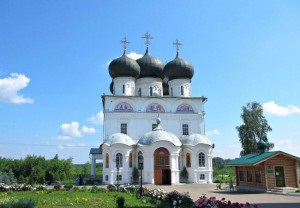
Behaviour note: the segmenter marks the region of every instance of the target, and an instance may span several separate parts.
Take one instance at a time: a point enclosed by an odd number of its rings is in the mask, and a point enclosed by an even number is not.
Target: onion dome
[[[140,72],[140,67],[135,60],[130,58],[127,55],[126,57],[125,49],[124,52],[122,56],[118,58],[113,60],[109,65],[109,73],[112,78],[121,77],[132,77],[136,78],[139,76]]]
[[[160,124],[160,118],[158,118],[157,121],[157,127],[152,131],[148,132],[141,137],[138,143],[138,144],[145,145],[150,145],[156,142],[163,141],[171,142],[174,146],[181,146],[181,143],[179,139],[173,134],[169,132],[163,130],[163,129]]]
[[[195,146],[199,144],[205,144],[211,146],[213,145],[211,141],[205,136],[200,134],[193,134],[186,136],[182,137],[182,139],[181,140],[184,145],[188,145]]]
[[[163,62],[156,58],[149,55],[148,51],[148,47],[143,57],[136,60],[136,61],[139,65],[141,70],[138,78],[151,77],[155,78],[159,78],[163,79],[164,78],[163,73],[163,69],[164,65]]]
[[[267,143],[260,139],[257,143],[257,147],[260,153],[264,153],[266,150],[268,146]]]
[[[177,79],[192,79],[192,78],[194,74],[194,67],[187,61],[180,58],[179,59],[178,52],[177,53],[176,58],[166,64],[163,70],[164,75],[170,80]]]
[[[166,96],[164,95],[169,95],[169,87],[167,78],[164,78],[162,83],[163,89],[163,95]]]
[[[134,145],[135,143],[128,135],[121,133],[117,133],[113,134],[107,137],[103,143],[104,144],[105,144],[109,146],[116,144],[123,144],[129,146]]]
[[[110,86],[110,91],[113,95],[113,85],[114,85],[113,81],[111,81]]]

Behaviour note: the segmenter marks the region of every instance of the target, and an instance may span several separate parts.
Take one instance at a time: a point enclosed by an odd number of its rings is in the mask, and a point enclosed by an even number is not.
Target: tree
[[[244,123],[244,124],[241,125],[236,127],[237,130],[239,135],[239,139],[241,143],[243,149],[240,154],[242,156],[247,154],[254,153],[258,152],[257,145],[258,140],[260,140],[264,141],[267,145],[267,150],[273,149],[274,145],[274,144],[268,142],[267,133],[272,130],[263,114],[263,109],[261,104],[257,102],[251,102],[242,107],[242,112],[241,117]]]

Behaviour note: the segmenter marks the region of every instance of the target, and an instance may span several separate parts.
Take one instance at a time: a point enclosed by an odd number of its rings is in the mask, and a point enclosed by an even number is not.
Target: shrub
[[[107,190],[110,191],[116,191],[117,189],[115,185],[111,184],[110,183],[107,187]]]
[[[64,185],[64,188],[67,190],[69,190],[73,188],[73,185],[71,184],[66,184],[68,185]]]
[[[185,183],[189,182],[188,181],[189,175],[187,170],[185,166],[184,166],[182,170],[180,172],[180,182]]]
[[[123,196],[119,196],[120,197],[117,197],[116,201],[117,205],[117,208],[124,208],[125,206],[125,198]]]
[[[60,184],[56,184],[52,187],[56,190],[60,190],[62,187],[62,185]]]
[[[232,203],[230,200],[226,201],[225,198],[220,199],[222,200],[217,200],[216,197],[211,197],[209,198],[204,195],[202,195],[199,199],[195,201],[194,206],[194,207],[199,208],[197,207],[206,208],[212,207],[221,208],[239,208],[246,207],[250,208],[251,207],[250,203],[246,202],[245,204],[239,203],[238,202]],[[258,207],[255,203],[253,206],[254,208],[258,208]]]
[[[167,193],[164,197],[161,204],[161,207],[171,207],[178,208],[176,207],[185,208],[189,208],[194,206],[194,202],[193,201],[189,195],[188,193],[179,193],[178,191],[174,190],[174,191]]]
[[[4,204],[0,204],[0,208],[34,208],[36,204],[33,200],[29,199],[29,200],[22,199],[24,200],[14,201],[10,201]]]

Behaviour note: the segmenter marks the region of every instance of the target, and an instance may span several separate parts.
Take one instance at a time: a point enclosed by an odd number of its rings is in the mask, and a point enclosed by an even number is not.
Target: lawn
[[[66,190],[64,189],[60,190],[51,190],[29,191],[20,191],[0,192],[0,208],[3,203],[15,200],[16,201],[24,199],[27,200],[31,199],[36,203],[36,207],[50,208],[57,207],[80,207],[84,208],[89,207],[98,207],[113,208],[117,207],[116,200],[120,195],[125,198],[125,208],[142,207],[156,207],[145,200],[137,199],[135,193],[117,192],[107,192],[101,191],[92,193],[90,190],[83,189],[81,190],[76,189]]]

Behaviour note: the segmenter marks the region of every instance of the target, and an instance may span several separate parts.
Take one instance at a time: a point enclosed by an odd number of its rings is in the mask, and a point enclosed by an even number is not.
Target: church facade
[[[181,182],[180,173],[185,167],[189,175],[185,182],[194,183],[212,183],[212,171],[213,143],[205,136],[204,113],[204,104],[208,98],[191,96],[191,81],[194,74],[194,69],[192,65],[179,57],[178,50],[179,43],[176,39],[177,53],[175,59],[165,64],[158,59],[150,55],[148,50],[150,36],[146,32],[146,51],[143,57],[133,60],[126,55],[126,38],[122,42],[124,46],[124,52],[122,56],[112,61],[109,66],[109,73],[112,79],[110,87],[111,95],[102,95],[102,99],[104,118],[104,134],[103,142],[100,146],[103,158],[103,184],[125,184],[133,182],[133,173],[135,168],[142,169],[141,176],[143,183],[150,184],[177,184]]]

